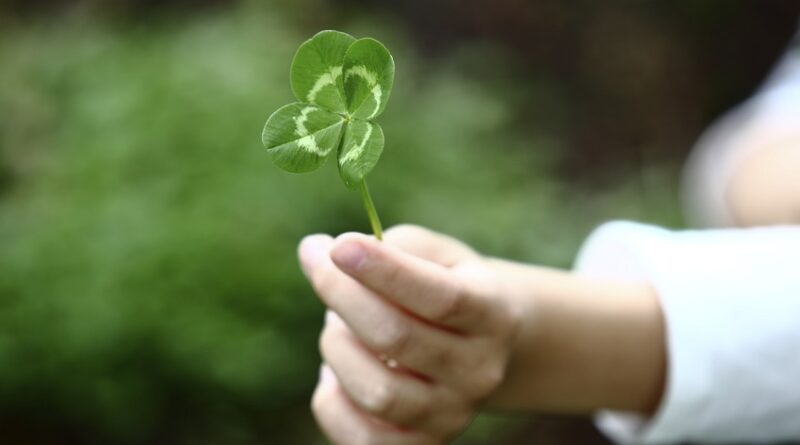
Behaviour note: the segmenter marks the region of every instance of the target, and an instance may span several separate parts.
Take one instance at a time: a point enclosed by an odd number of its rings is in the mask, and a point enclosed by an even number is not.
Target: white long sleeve
[[[577,273],[598,277],[649,281],[657,292],[665,314],[668,357],[667,384],[662,402],[656,414],[648,419],[622,413],[600,413],[597,423],[605,433],[620,443],[733,442],[767,442],[783,440],[800,440],[800,226],[694,231],[674,231],[628,222],[612,222],[602,226],[588,239],[581,251],[576,266]]]

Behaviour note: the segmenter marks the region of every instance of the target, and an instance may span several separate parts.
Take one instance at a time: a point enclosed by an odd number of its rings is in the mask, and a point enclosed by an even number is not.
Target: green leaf
[[[347,187],[355,190],[363,178],[375,167],[384,147],[384,135],[381,127],[376,123],[353,119],[347,124],[338,154],[338,162],[340,175]]]
[[[387,104],[393,83],[395,67],[392,57],[386,48],[377,40],[370,38],[363,38],[351,44],[344,55],[343,74],[344,93],[347,100],[347,110],[353,117],[363,119],[373,119],[381,113]]]
[[[384,147],[384,135],[380,126],[371,121],[383,111],[388,101],[394,79],[394,62],[388,50],[378,41],[370,38],[356,40],[347,34],[335,31],[322,31],[302,44],[295,55],[291,68],[291,87],[299,102],[282,107],[269,118],[262,133],[263,144],[271,151],[275,165],[292,172],[306,172],[319,168],[334,148],[338,148],[338,165],[341,178],[348,188],[360,190],[375,236],[381,240],[382,228],[364,178],[376,165]]]
[[[342,73],[344,56],[350,46],[357,39],[345,33],[330,30],[320,32],[302,44],[296,53],[292,62],[290,75],[292,90],[299,101],[315,104],[332,111],[342,113],[346,111],[346,104],[341,77]]]
[[[315,105],[303,103],[293,103],[284,106],[273,113],[268,119],[262,133],[262,142],[272,155],[273,162],[282,169],[297,173],[312,171],[320,167],[325,161],[327,157],[339,144],[344,119],[339,115],[323,109]]]

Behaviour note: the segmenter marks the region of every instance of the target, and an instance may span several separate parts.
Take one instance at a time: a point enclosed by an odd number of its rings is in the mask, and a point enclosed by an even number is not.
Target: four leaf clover
[[[385,109],[394,80],[394,62],[390,53],[380,42],[371,38],[356,39],[345,33],[330,30],[318,33],[299,47],[292,62],[290,76],[293,93],[299,101],[281,107],[268,118],[262,134],[262,142],[272,155],[273,162],[282,169],[297,173],[313,171],[321,166],[332,153],[336,153],[340,175],[347,188],[360,190],[376,237],[381,238],[381,226],[366,185],[365,177],[376,165],[384,147],[384,135],[380,126],[373,120]]]

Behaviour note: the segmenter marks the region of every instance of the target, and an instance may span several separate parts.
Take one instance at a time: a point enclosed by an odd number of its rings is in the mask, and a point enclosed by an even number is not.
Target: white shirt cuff
[[[605,412],[597,415],[598,426],[611,438],[621,443],[730,442],[800,439],[800,260],[800,226],[675,232],[651,226],[627,222],[612,222],[599,227],[586,242],[578,257],[575,270],[583,275],[624,280],[649,281],[657,292],[665,315],[668,358],[667,383],[661,405],[650,420],[632,414]]]

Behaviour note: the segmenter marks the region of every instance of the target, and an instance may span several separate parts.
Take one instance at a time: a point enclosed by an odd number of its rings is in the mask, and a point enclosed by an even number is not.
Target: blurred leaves
[[[310,443],[315,435],[307,407],[317,371],[316,339],[323,311],[295,264],[295,245],[305,233],[369,229],[356,193],[330,185],[337,175],[333,164],[302,178],[275,169],[258,139],[267,113],[290,100],[287,66],[298,43],[309,33],[282,15],[287,5],[251,3],[215,14],[200,14],[159,23],[120,23],[83,17],[43,20],[0,32],[0,192],[0,435],[41,442],[194,443]],[[585,234],[603,218],[624,216],[676,223],[671,170],[658,168],[646,178],[627,178],[590,193],[555,178],[551,168],[563,143],[524,118],[521,109],[532,101],[559,102],[558,88],[523,81],[496,82],[491,73],[514,72],[515,64],[490,47],[476,46],[434,62],[421,60],[397,28],[382,25],[379,32],[362,33],[385,39],[400,62],[392,102],[383,119],[388,144],[371,186],[385,223],[414,222],[454,234],[491,254],[567,267]],[[465,68],[490,58],[496,69],[482,77]],[[369,20],[351,26],[370,28]]]

